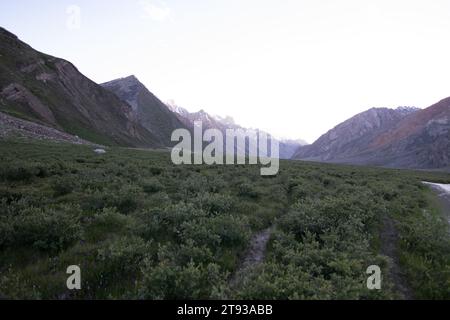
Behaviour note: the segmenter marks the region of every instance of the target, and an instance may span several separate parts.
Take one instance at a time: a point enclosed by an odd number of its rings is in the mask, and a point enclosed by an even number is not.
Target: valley
[[[71,62],[37,51],[10,32],[0,27],[0,299],[104,299],[175,300],[375,300],[450,299],[450,227],[450,97],[423,109],[408,107],[368,109],[338,124],[310,144],[300,139],[279,139],[262,130],[245,128],[229,116],[216,116],[202,109],[193,113],[171,102],[165,104],[134,75],[97,84],[84,75]],[[283,126],[286,119],[298,117],[297,108],[303,108],[309,126],[322,126],[320,117],[308,106],[289,105],[292,111],[278,117],[279,100],[257,98],[250,118],[257,118],[263,106],[270,106],[275,127]],[[68,270],[81,270],[80,286],[67,287]],[[382,283],[373,288],[368,285],[368,270],[379,270]],[[236,94],[225,87],[214,103]],[[289,82],[288,89],[296,93],[301,85]],[[320,110],[334,111],[334,104]],[[205,311],[183,309],[182,313]],[[237,96],[232,102],[243,106]],[[243,86],[240,98],[248,93]]]

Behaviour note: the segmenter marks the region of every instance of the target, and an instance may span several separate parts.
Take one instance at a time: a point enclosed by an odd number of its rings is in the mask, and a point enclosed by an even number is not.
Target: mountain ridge
[[[41,53],[22,41],[16,36],[0,26],[0,111],[16,117],[54,128],[99,144],[138,147],[162,147],[157,138],[138,124],[133,118],[131,106],[83,75],[73,64],[66,60]]]
[[[101,84],[102,87],[116,95],[120,99],[131,105],[133,116],[138,123],[158,138],[161,144],[167,146],[172,146],[171,135],[174,130],[188,127],[155,95],[135,76],[133,75],[127,77],[117,79]]]

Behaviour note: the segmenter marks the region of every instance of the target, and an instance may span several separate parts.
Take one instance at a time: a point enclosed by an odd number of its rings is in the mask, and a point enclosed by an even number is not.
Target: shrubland
[[[450,174],[435,172],[413,171],[282,161],[279,174],[273,177],[261,177],[258,166],[174,166],[168,152],[109,148],[104,155],[95,154],[90,147],[39,142],[1,141],[0,149],[0,296],[11,298],[50,299],[226,299],[391,299],[400,297],[390,273],[392,259],[383,250],[382,232],[384,219],[393,220],[398,234],[398,258],[407,280],[417,298],[450,298],[450,244],[448,226],[432,199],[434,195],[422,184],[422,180],[450,183]],[[239,268],[254,235],[269,227],[273,228],[264,262],[241,273],[232,285],[230,280]],[[82,290],[69,291],[66,287],[66,268],[70,265],[79,265],[82,271]],[[368,290],[366,286],[368,265],[379,265],[383,273],[383,290]]]

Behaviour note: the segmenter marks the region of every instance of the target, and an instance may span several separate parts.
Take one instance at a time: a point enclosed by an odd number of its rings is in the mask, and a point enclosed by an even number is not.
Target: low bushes
[[[159,192],[164,190],[164,186],[161,184],[157,178],[151,178],[153,179],[148,179],[142,183],[142,187],[144,192],[148,194],[151,194]]]
[[[450,181],[450,174],[400,171],[282,161],[279,174],[269,179],[261,178],[258,166],[175,166],[170,163],[170,153],[110,148],[107,157],[95,158],[90,147],[68,145],[13,143],[1,142],[0,149],[0,295],[15,298],[55,298],[106,299],[110,298],[191,299],[243,298],[248,299],[389,299],[396,297],[389,274],[389,258],[380,254],[380,220],[387,215],[394,220],[398,229],[400,265],[409,275],[410,283],[419,298],[448,298],[450,265],[448,237],[437,212],[429,210],[430,201],[423,196],[427,191],[419,181]],[[230,279],[240,265],[254,234],[273,226],[264,263],[239,274],[239,281],[230,286]],[[365,285],[367,267],[373,264],[380,265],[384,277],[382,291],[368,291]],[[65,286],[67,266],[74,264],[82,268],[82,290],[70,293]]]
[[[154,266],[152,264],[144,266],[142,270],[144,280],[140,283],[139,298],[159,300],[164,299],[176,300],[177,299],[211,299],[223,297],[223,288],[226,287],[226,280],[227,274],[221,273],[219,265],[211,263],[206,265],[198,265],[192,262],[184,266],[173,265],[162,262]]]
[[[3,217],[0,226],[1,229],[0,234],[2,238],[0,241],[4,245],[24,246],[30,245],[39,250],[50,251],[59,251],[66,248],[77,240],[81,240],[82,230],[80,222],[80,213],[79,209],[68,206],[61,206],[56,208],[44,209],[30,207],[25,209],[14,216]]]

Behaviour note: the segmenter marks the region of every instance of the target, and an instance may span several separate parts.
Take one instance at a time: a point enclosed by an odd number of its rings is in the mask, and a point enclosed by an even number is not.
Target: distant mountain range
[[[359,114],[333,128],[311,145],[300,147],[292,158],[313,161],[358,164],[404,168],[445,168],[450,166],[450,97],[426,109],[406,108],[391,109],[383,108],[374,108]]]
[[[167,103],[168,108],[178,115],[179,119],[189,127],[193,127],[195,121],[201,121],[202,123],[203,129],[216,129],[220,130],[225,138],[227,129],[240,129],[244,131],[251,130],[258,132],[263,132],[269,135],[271,139],[278,141],[279,145],[279,155],[280,159],[290,159],[299,147],[308,144],[304,141],[299,139],[300,140],[277,139],[273,137],[268,133],[258,129],[246,128],[236,124],[233,118],[229,116],[224,117],[218,116],[213,116],[202,110],[192,113],[185,109],[177,105],[173,101]],[[249,154],[248,149],[242,150],[236,149],[237,155],[244,155]]]

